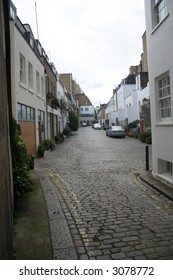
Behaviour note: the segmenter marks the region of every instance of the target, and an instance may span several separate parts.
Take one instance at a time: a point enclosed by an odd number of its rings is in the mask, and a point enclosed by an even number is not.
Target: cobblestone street
[[[54,253],[54,258],[61,258],[61,252],[65,249],[60,241],[59,234],[66,238],[66,242],[69,237],[65,237],[68,229],[71,237],[70,245],[74,250],[74,255],[69,253],[69,258],[85,259],[97,259],[101,260],[118,259],[173,259],[173,202],[152,188],[138,180],[138,174],[145,169],[145,145],[138,140],[126,137],[126,139],[106,137],[106,133],[102,130],[97,131],[89,127],[85,128],[80,128],[76,135],[65,140],[65,142],[57,146],[55,151],[49,153],[47,158],[37,158],[35,162],[35,167],[45,181],[45,187],[48,186],[46,182],[50,181],[54,188],[54,192],[49,191],[53,196],[56,195],[60,203],[61,207],[56,207],[56,211],[52,211],[52,201],[48,202],[48,210],[53,215],[50,218],[50,228],[53,233],[52,238]],[[57,231],[53,224],[54,219],[53,216],[54,212],[59,215],[56,224],[62,226]],[[66,226],[61,225],[62,220],[67,222]],[[68,257],[68,245],[66,251]],[[58,242],[61,244],[59,248]]]

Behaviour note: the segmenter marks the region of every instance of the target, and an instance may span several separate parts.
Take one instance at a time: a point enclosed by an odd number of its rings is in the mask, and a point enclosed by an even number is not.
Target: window
[[[17,105],[18,107],[18,120],[29,120],[27,121],[35,120],[35,112],[34,108],[32,108],[28,106],[18,103]]]
[[[25,58],[21,53],[20,56],[20,82],[24,84],[26,84],[26,63]]]
[[[36,86],[37,94],[40,94],[40,76],[39,72],[36,71]]]
[[[157,101],[158,99],[158,119],[161,120],[166,120],[167,118],[171,118],[171,101],[170,84],[170,80],[169,73],[166,73],[156,79]]]
[[[162,159],[158,159],[158,174],[165,179],[166,179],[172,182],[173,180],[173,163]]]
[[[40,110],[38,110],[38,121],[43,122],[44,120],[44,112]]]
[[[168,14],[167,9],[167,0],[154,0],[154,26],[155,26],[161,22],[163,21],[163,20],[167,15]]]
[[[31,89],[33,89],[33,67],[31,63],[28,63],[28,87]]]
[[[89,108],[85,108],[85,111],[89,111]]]
[[[44,99],[45,96],[44,84],[44,80],[42,76],[41,79],[41,94]]]

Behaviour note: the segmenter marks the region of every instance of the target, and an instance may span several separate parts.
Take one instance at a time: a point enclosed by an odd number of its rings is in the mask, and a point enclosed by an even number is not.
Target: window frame
[[[41,96],[39,95],[41,95],[40,92],[40,74],[37,70],[36,73],[36,91],[37,95]]]
[[[171,183],[173,182],[173,162],[169,162],[169,161],[158,158],[158,173],[157,175],[161,178]]]
[[[167,4],[167,0],[153,0],[152,4],[153,14],[153,26],[154,30],[163,22],[168,15]]]
[[[20,83],[26,85],[26,59],[22,53],[20,53],[19,58],[20,73]]]
[[[45,93],[44,80],[43,76],[41,76],[41,93],[43,100],[45,97]]]
[[[155,78],[156,99],[157,113],[157,121],[160,122],[171,122],[172,118],[172,108],[171,104],[172,100],[171,99],[171,86],[170,75],[169,70],[161,75]],[[169,83],[167,83],[168,81],[169,78]],[[166,79],[166,84],[165,82]],[[164,115],[165,112],[165,117]],[[159,85],[160,83],[160,87]],[[167,113],[167,117],[166,115]]]
[[[32,90],[33,92],[33,85],[34,87],[33,82],[33,66],[29,61],[28,63],[28,86],[29,90]]]
[[[19,103],[17,103],[18,119],[20,121],[35,121],[35,109],[32,107]]]

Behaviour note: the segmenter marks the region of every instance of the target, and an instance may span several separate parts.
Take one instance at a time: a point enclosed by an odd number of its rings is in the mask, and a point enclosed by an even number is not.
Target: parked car
[[[94,129],[97,130],[101,130],[102,127],[101,127],[100,123],[95,123],[93,126]]]
[[[82,127],[86,127],[87,125],[86,121],[85,123],[84,121],[82,124]]]
[[[115,137],[120,137],[124,138],[125,136],[125,131],[123,127],[121,126],[112,126],[107,129],[106,130],[106,136]]]

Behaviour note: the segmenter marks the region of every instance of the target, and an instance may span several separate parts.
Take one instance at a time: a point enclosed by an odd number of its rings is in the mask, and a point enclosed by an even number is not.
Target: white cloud
[[[55,65],[59,73],[64,72],[71,72],[85,93],[95,105],[98,103],[108,102],[112,94],[113,89],[115,85],[120,83],[122,79],[128,75],[129,67],[139,63],[142,50],[142,36],[145,30],[144,7],[143,0],[123,0],[125,1],[114,0],[37,0],[37,9],[39,33],[40,42]],[[35,8],[35,0],[13,0],[18,10],[18,15],[23,23],[29,23],[36,37],[37,37],[36,29]]]

